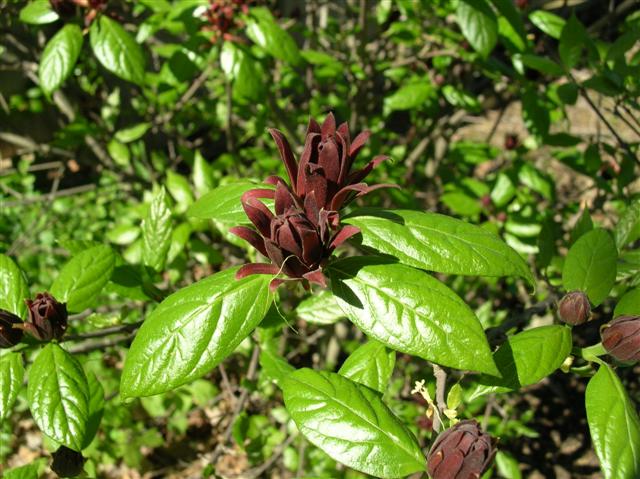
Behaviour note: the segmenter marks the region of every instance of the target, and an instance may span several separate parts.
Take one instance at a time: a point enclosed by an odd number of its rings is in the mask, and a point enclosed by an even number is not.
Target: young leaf
[[[41,58],[38,71],[40,84],[45,93],[49,95],[61,86],[66,79],[72,72],[82,47],[83,41],[82,31],[77,25],[71,24],[67,24],[53,36],[46,45]]]
[[[345,223],[352,224],[361,229],[364,245],[375,249],[382,253],[395,257],[404,264],[432,271],[451,274],[490,276],[521,276],[533,285],[533,276],[526,263],[517,252],[507,245],[495,234],[490,231],[454,218],[438,214],[406,210],[384,210],[371,208],[358,210],[345,219]]]
[[[378,258],[354,257],[332,263],[329,273],[332,278],[333,291],[347,317],[369,336],[396,350],[447,366],[463,370],[473,370],[498,375],[482,326],[470,308],[452,291],[442,283],[423,272],[400,264],[386,263]]]
[[[498,29],[497,20],[494,12],[485,0],[460,0],[456,12],[456,18],[464,36],[469,42],[473,48],[485,58],[487,58],[493,49],[497,41]]]
[[[494,354],[494,360],[503,378],[498,378],[484,375],[480,377],[478,386],[472,394],[472,399],[485,394],[517,390],[522,387],[536,383],[560,367],[571,351],[572,345],[571,331],[568,327],[556,325],[549,325],[535,328],[524,331],[508,338]]]
[[[187,212],[188,216],[204,219],[211,219],[232,226],[250,223],[241,204],[241,198],[242,194],[249,190],[257,188],[268,188],[273,186],[267,185],[261,185],[245,182],[239,182],[237,183],[232,183],[218,187],[203,196],[190,206]],[[266,200],[265,204],[270,204]]]
[[[338,373],[347,378],[357,382],[377,391],[384,393],[387,388],[389,380],[393,372],[396,356],[396,352],[386,348],[383,344],[374,340],[370,340],[359,347],[345,360]]]
[[[529,13],[529,18],[533,24],[545,33],[555,39],[559,39],[560,37],[566,21],[561,17],[552,13],[541,10],[537,10]]]
[[[640,287],[638,287],[625,293],[616,305],[613,316],[614,318],[623,315],[640,315]]]
[[[172,225],[171,222],[171,212],[165,188],[161,186],[155,193],[153,197],[146,216],[141,225],[143,244],[143,261],[145,265],[150,267],[157,272],[161,272],[164,268],[171,242]]]
[[[144,82],[145,68],[145,60],[143,52],[140,46],[134,39],[119,23],[105,15],[101,15],[90,26],[90,42],[94,53],[99,62],[110,72],[123,79],[140,85]]]
[[[615,227],[614,234],[615,232],[616,245],[619,251],[631,241],[632,241],[640,236],[640,198],[637,198],[629,204],[620,217]]]
[[[314,324],[333,324],[345,316],[342,310],[337,303],[335,298],[331,292],[324,290],[316,294],[313,294],[299,303],[295,310],[296,315],[301,319]]]
[[[29,371],[28,399],[31,412],[36,423],[43,433],[59,443],[79,452],[84,442],[89,414],[89,388],[86,376],[81,366],[75,358],[57,344],[51,342],[40,351]]]
[[[22,272],[12,259],[4,254],[0,254],[0,308],[13,313],[23,318],[25,317],[26,311],[25,299],[29,298],[29,292],[27,284]]]
[[[0,423],[7,419],[11,413],[12,408],[15,401],[22,386],[24,374],[24,368],[21,353],[9,352],[0,357]]]
[[[415,438],[402,422],[390,411],[375,392],[337,374],[328,372],[318,372],[304,368],[296,371],[287,378],[282,386],[285,405],[301,432],[309,441],[334,459],[354,469],[376,477],[387,478],[404,477],[412,473],[425,470],[425,458]]]
[[[68,311],[73,312],[79,312],[93,306],[96,298],[110,279],[115,265],[116,257],[111,247],[100,245],[85,250],[74,256],[62,269],[51,287],[51,293],[59,302],[66,302]]]
[[[52,9],[49,0],[36,0],[28,3],[20,10],[19,18],[22,22],[30,24],[39,25],[51,23],[59,19],[59,15]]]
[[[263,7],[255,7],[251,9],[251,14],[247,20],[246,31],[247,36],[254,42],[265,50],[273,57],[291,64],[295,66],[299,64],[301,59],[299,50],[293,38],[284,30],[280,27],[273,17],[269,10]]]
[[[637,408],[632,402],[614,371],[607,364],[601,364],[600,368],[588,383],[585,396],[587,418],[594,447],[601,464],[602,471],[605,479],[632,479],[640,477],[640,421],[638,417]]]
[[[613,285],[616,277],[617,250],[614,240],[606,230],[599,228],[586,233],[577,240],[570,249],[565,260],[562,275],[563,285],[566,291],[579,290],[585,292],[594,306],[598,306],[607,296]]]
[[[203,157],[199,150],[197,150],[194,156],[193,175],[192,179],[197,193],[201,196],[211,191],[214,187],[213,174],[211,166]]]
[[[127,355],[121,379],[121,396],[125,398],[154,395],[171,390],[204,375],[232,353],[261,321],[271,305],[272,297],[268,287],[271,277],[264,275],[255,275],[239,280],[235,279],[236,268],[220,272],[180,290],[166,298],[147,318],[138,333]]]
[[[186,177],[185,177],[170,170],[167,173],[166,186],[169,192],[176,202],[176,210],[178,213],[182,213],[186,211],[188,207],[192,204],[194,200],[192,192],[192,187]]]

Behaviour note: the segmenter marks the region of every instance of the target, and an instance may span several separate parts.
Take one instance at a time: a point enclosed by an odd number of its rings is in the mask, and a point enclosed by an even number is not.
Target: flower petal
[[[304,196],[306,193],[304,182],[305,182],[305,172],[307,169],[307,165],[317,163],[316,150],[317,145],[321,138],[319,134],[315,133],[312,133],[307,136],[303,152],[300,158],[300,162],[298,168],[298,175],[295,190],[296,194],[300,197]]]
[[[335,135],[336,131],[336,124],[335,117],[331,111],[326,117],[321,127],[321,131],[322,139],[325,140]]]
[[[311,117],[310,116],[306,134],[307,136],[312,133],[315,133],[320,134],[321,132],[321,128],[317,121],[313,118]]]
[[[333,139],[328,139],[330,140],[321,142],[318,146],[318,165],[323,168],[325,177],[332,182],[337,183],[339,177],[341,172],[341,156],[337,145]]]
[[[384,161],[389,159],[389,157],[384,155],[379,155],[369,162],[364,168],[353,173],[349,176],[348,181],[349,184],[357,183],[361,181],[377,166]]]
[[[229,232],[237,236],[246,241],[259,251],[263,255],[267,257],[266,250],[264,244],[264,239],[255,231],[247,227],[241,226],[236,226],[229,229]]]
[[[295,188],[295,184],[298,174],[298,166],[297,164],[289,143],[285,136],[279,131],[275,129],[270,129],[268,130],[275,142],[279,151],[282,160],[286,169],[292,186]]]
[[[360,229],[357,227],[351,225],[347,225],[341,229],[334,237],[330,245],[330,248],[334,249],[342,245],[345,241],[359,233],[360,233]]]
[[[338,126],[337,130],[337,134],[341,136],[345,141],[347,145],[349,145],[351,140],[350,141],[350,136],[349,127],[347,122],[344,122]]]
[[[268,208],[261,202],[254,198],[250,197],[243,201],[242,202],[243,207],[249,219],[256,227],[262,236],[266,238],[270,238],[270,223],[274,216]]]
[[[364,146],[368,140],[371,134],[370,130],[365,130],[356,136],[351,145],[349,151],[349,155],[353,161],[359,152]]]
[[[295,200],[291,192],[288,188],[283,182],[279,182],[276,187],[275,194],[275,211],[277,215],[280,215],[290,208],[294,207],[296,205]]]
[[[277,275],[279,272],[279,268],[273,264],[259,263],[250,263],[242,266],[237,272],[235,276],[237,280],[241,279],[250,275],[258,274]]]
[[[303,274],[303,278],[308,280],[311,283],[317,284],[325,288],[327,287],[327,283],[326,278],[321,270],[319,269]]]

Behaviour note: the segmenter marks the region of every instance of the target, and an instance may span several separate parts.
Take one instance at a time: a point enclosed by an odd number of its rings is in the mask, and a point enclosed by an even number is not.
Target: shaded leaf
[[[67,24],[52,37],[46,45],[41,58],[38,70],[40,85],[47,94],[50,94],[61,86],[66,79],[72,72],[82,47],[83,41],[82,31],[77,25],[71,24]]]

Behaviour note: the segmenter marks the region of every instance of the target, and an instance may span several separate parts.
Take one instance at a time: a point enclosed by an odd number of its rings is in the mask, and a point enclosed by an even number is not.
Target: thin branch
[[[445,370],[436,364],[432,363],[435,379],[436,377],[436,391],[435,395],[436,405],[439,411],[439,414],[435,414],[433,418],[433,429],[438,432],[443,428],[444,424],[441,424],[441,417],[445,409],[447,408],[445,398],[447,374]]]
[[[143,320],[133,323],[114,326],[101,329],[85,333],[73,335],[66,336],[62,341],[79,341],[92,338],[98,338],[108,336],[125,332],[132,332],[139,328],[142,324]]]

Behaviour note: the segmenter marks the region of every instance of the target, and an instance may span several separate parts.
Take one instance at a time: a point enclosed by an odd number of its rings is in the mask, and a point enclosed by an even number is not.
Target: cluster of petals
[[[351,141],[348,125],[344,123],[337,127],[333,114],[329,114],[321,126],[312,118],[309,123],[303,152],[298,163],[285,136],[276,129],[269,130],[276,144],[287,173],[289,181],[277,176],[266,178],[265,183],[274,185],[275,189],[258,188],[247,191],[241,199],[244,210],[255,229],[243,226],[234,227],[230,231],[248,242],[262,254],[271,260],[271,264],[255,263],[245,265],[237,272],[238,279],[253,274],[286,275],[289,279],[302,280],[305,287],[310,282],[326,287],[326,279],[322,271],[333,251],[345,241],[360,231],[352,225],[340,226],[340,210],[356,197],[362,196],[376,189],[395,185],[368,185],[361,181],[387,156],[377,156],[362,169],[351,172],[354,161],[370,135],[368,131],[362,132]],[[264,199],[273,199],[275,214],[263,203]],[[284,279],[274,279],[271,287],[277,287]]]

